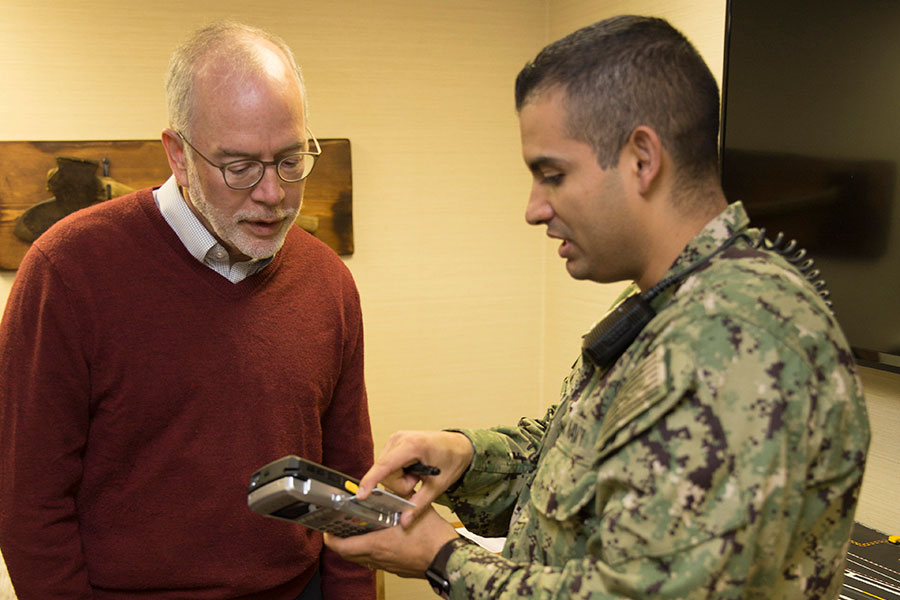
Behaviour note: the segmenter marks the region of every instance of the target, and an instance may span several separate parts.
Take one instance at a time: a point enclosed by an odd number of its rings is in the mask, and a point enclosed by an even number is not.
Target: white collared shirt
[[[273,258],[255,259],[230,264],[228,252],[205,227],[191,210],[182,195],[173,175],[164,184],[153,192],[155,201],[165,220],[174,231],[190,254],[213,270],[233,283],[237,283],[259,271],[270,263]]]

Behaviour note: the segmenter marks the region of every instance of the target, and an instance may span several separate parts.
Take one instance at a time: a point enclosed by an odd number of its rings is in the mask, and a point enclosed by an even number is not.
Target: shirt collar
[[[230,264],[227,250],[206,228],[188,206],[173,175],[159,188],[154,193],[155,200],[164,218],[191,255],[231,281],[235,283],[259,271],[272,261],[272,257],[251,260]]]
[[[740,200],[730,204],[720,213],[706,224],[703,228],[685,247],[661,280],[674,276],[688,269],[693,265],[711,255],[730,239],[749,228],[749,217]],[[613,307],[619,306],[627,297],[642,292],[635,282],[631,282],[614,302]],[[657,303],[663,302],[656,299]]]
[[[189,208],[181,193],[174,176],[170,177],[156,192],[157,203],[163,216],[192,256],[202,262],[218,243],[214,236],[210,233]]]
[[[728,205],[721,213],[708,222],[700,232],[687,244],[673,264],[666,276],[682,270],[710,255],[738,233],[745,230],[749,227],[749,218],[741,202],[737,201]]]

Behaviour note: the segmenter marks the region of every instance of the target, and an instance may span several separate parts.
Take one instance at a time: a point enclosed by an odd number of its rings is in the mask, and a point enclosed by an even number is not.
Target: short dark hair
[[[719,92],[715,79],[700,55],[686,37],[663,19],[626,15],[607,19],[581,29],[549,45],[524,67],[516,79],[515,96],[517,111],[539,94],[553,88],[564,89],[570,137],[591,144],[603,169],[614,166],[624,145],[637,126],[646,125],[657,133],[682,175],[692,179],[701,179],[718,173]]]

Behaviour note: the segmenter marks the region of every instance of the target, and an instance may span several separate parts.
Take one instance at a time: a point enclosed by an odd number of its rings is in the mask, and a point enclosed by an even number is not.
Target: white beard
[[[193,160],[187,160],[188,180],[190,184],[190,201],[198,211],[202,214],[213,229],[212,233],[231,251],[235,250],[252,259],[271,258],[282,246],[288,231],[296,218],[299,208],[285,209],[286,208],[269,209],[260,205],[256,210],[250,209],[239,211],[228,217],[217,207],[207,201]],[[271,239],[261,239],[252,235],[241,227],[240,222],[246,220],[259,220],[261,220],[284,219],[281,229],[276,237]]]

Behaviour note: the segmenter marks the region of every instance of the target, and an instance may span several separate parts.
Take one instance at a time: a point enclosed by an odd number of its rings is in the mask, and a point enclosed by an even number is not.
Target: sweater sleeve
[[[66,288],[43,253],[34,246],[21,264],[0,325],[0,388],[3,392],[0,409],[0,542],[12,582],[20,598],[63,599],[88,599],[92,596],[84,560],[74,497],[80,482],[82,465],[81,458],[88,432],[89,415],[88,366],[83,351],[83,326]]]
[[[323,420],[323,464],[358,478],[362,476],[373,463],[374,454],[364,378],[364,352],[362,320],[358,292],[349,277],[345,287],[343,348],[341,373],[334,390],[330,406]],[[323,547],[320,564],[323,598],[352,598],[360,600],[376,600],[375,573],[366,568],[344,560],[331,550]]]

